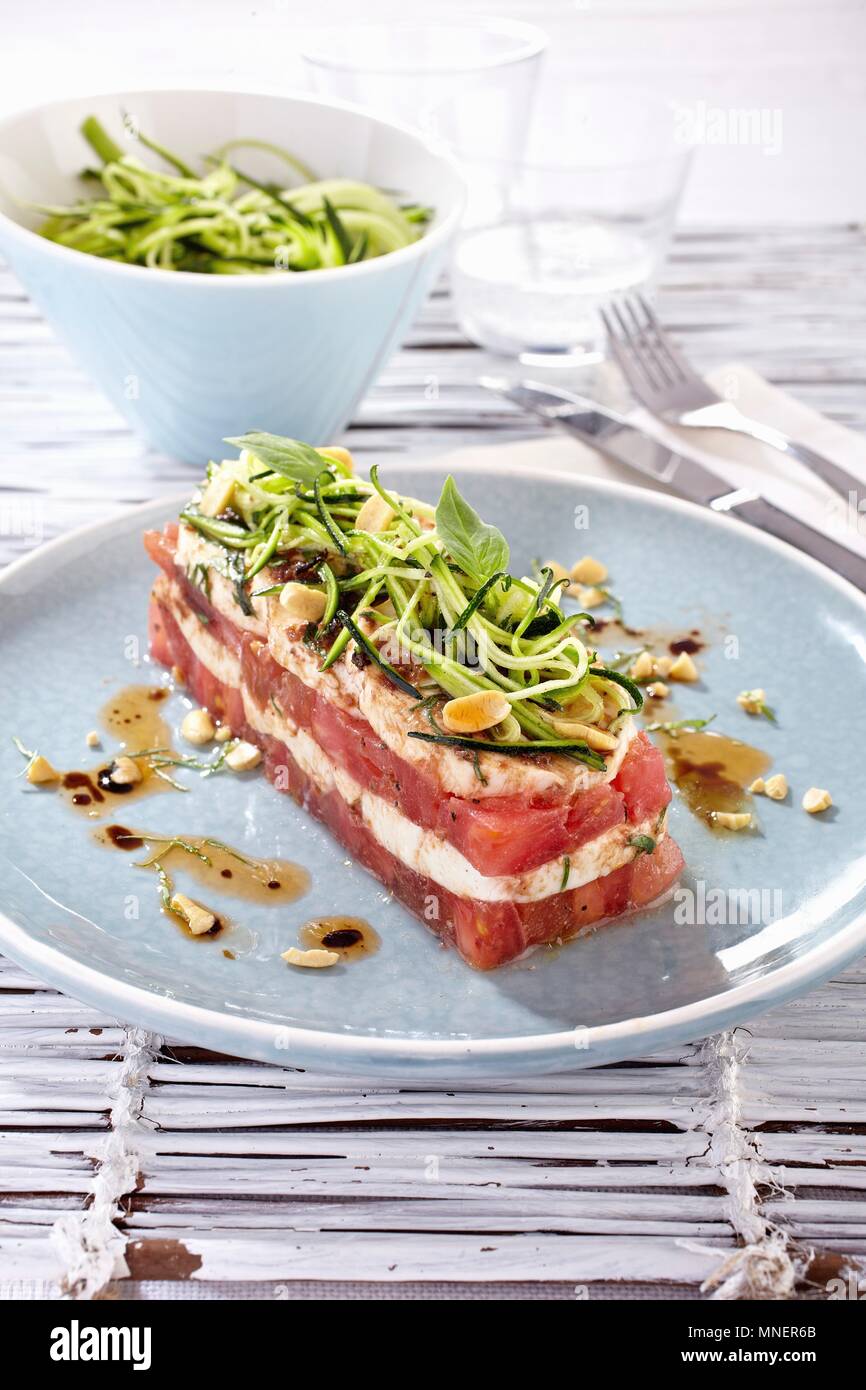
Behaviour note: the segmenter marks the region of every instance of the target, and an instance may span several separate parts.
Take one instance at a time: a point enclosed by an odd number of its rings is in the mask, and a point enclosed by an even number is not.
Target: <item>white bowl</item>
[[[407,326],[438,269],[463,207],[463,186],[453,162],[428,138],[343,104],[311,98],[185,90],[127,92],[64,100],[0,121],[0,249],[27,290],[81,362],[124,416],[159,449],[195,463],[224,456],[223,439],[254,428],[320,443],[333,441]],[[431,206],[435,213],[422,239],[406,248],[356,265],[299,273],[227,276],[165,271],[109,261],[57,245],[34,232],[43,216],[21,203],[71,203],[81,192],[75,176],[93,157],[78,129],[85,116],[95,114],[118,140],[125,110],[144,133],[190,160],[240,137],[264,139],[294,152],[323,177],[354,177]]]

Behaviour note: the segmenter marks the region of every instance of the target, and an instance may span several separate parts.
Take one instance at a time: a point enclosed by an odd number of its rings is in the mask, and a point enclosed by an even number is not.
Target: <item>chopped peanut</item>
[[[651,683],[647,688],[647,693],[650,698],[657,699],[665,699],[670,693],[669,688],[664,682],[657,680]]]
[[[142,771],[135,760],[126,756],[121,756],[114,760],[109,775],[109,780],[119,786],[133,786],[142,780]]]
[[[557,561],[553,560],[547,560],[542,567],[550,570],[555,580],[572,580],[569,571],[561,564]]]
[[[284,617],[291,623],[316,622],[323,616],[326,605],[326,597],[323,591],[291,581],[284,585],[279,598],[279,603]]]
[[[754,715],[760,714],[766,703],[766,691],[760,687],[753,690],[742,691],[737,697],[737,703],[748,713]]]
[[[183,738],[190,743],[197,745],[203,745],[213,740],[215,733],[215,727],[210,714],[205,708],[190,710],[185,716],[180,727],[180,732]]]
[[[233,736],[230,726],[226,725],[220,725],[216,730],[214,734],[215,742],[222,743],[229,741]]]
[[[629,674],[631,679],[637,681],[645,680],[651,677],[655,674],[655,664],[652,655],[647,651],[642,651],[638,656],[632,665]]]
[[[616,737],[596,727],[577,721],[556,718],[550,721],[558,736],[565,738],[584,740],[591,748],[602,751],[614,751],[618,745]]]
[[[85,741],[88,747],[93,748],[99,748],[101,745],[101,740],[100,735],[97,730],[92,730],[87,733]]]
[[[758,776],[749,786],[748,791],[753,794],[764,794],[766,790],[766,783],[764,779]]]
[[[296,947],[291,947],[282,954],[281,958],[292,965],[310,968],[322,968],[331,966],[339,960],[339,952],[330,951],[326,949],[317,948],[302,950]]]
[[[175,664],[171,669],[171,677],[176,685],[185,685],[185,675],[183,670],[180,666]]]
[[[813,787],[806,791],[802,799],[802,805],[804,810],[811,814],[817,814],[829,808],[833,804],[831,794],[825,789]]]
[[[738,813],[732,812],[713,812],[712,817],[714,824],[726,829],[737,831],[751,827],[752,823],[752,815],[747,812]]]
[[[570,584],[567,591],[569,595],[576,598],[584,610],[590,610],[599,606],[607,601],[607,595],[602,589],[593,586],[585,587],[580,584]]]
[[[169,905],[171,909],[185,920],[192,935],[204,934],[212,930],[217,922],[216,916],[200,904],[180,892],[171,897]]]
[[[777,773],[767,779],[765,785],[765,794],[771,799],[780,801],[785,799],[788,793],[789,788],[786,776],[781,773]]]
[[[674,681],[687,682],[696,682],[699,678],[699,673],[691,655],[685,652],[681,652],[673,663],[668,673],[670,679]]]
[[[347,467],[350,472],[354,472],[354,466],[352,454],[349,450],[341,446],[331,445],[326,446],[319,446],[316,451],[323,455],[337,460]]]
[[[583,557],[573,565],[570,573],[572,580],[578,583],[592,586],[601,585],[608,577],[608,570],[605,565],[593,557],[588,555]]]
[[[445,727],[452,733],[467,734],[485,731],[497,725],[510,714],[510,703],[500,692],[483,690],[448,701],[443,708],[442,717]]]
[[[200,512],[206,516],[215,517],[225,511],[232,501],[234,491],[235,481],[233,477],[217,473],[206,486],[202,495],[199,507]]]
[[[542,568],[550,569],[555,581],[567,581],[562,591],[568,596],[579,601],[584,609],[596,606],[605,601],[605,595],[599,590],[576,581],[568,570],[556,560],[547,560]]]
[[[382,532],[388,528],[395,516],[395,512],[379,494],[373,494],[364,503],[358,513],[355,523],[355,528],[373,533]]]
[[[654,674],[658,676],[668,677],[674,664],[674,659],[669,656],[654,657]]]
[[[26,771],[26,778],[29,783],[38,785],[57,781],[60,775],[43,755],[36,754],[30,761]]]
[[[240,741],[227,754],[225,760],[226,764],[232,771],[241,772],[255,768],[261,760],[262,754],[258,747],[246,741]]]

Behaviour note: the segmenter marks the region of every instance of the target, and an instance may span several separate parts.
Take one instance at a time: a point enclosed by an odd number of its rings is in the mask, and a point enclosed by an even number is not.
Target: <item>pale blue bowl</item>
[[[120,93],[60,101],[0,122],[0,251],[68,346],[126,419],[158,449],[195,463],[225,454],[223,439],[255,427],[323,444],[333,440],[405,330],[440,267],[463,205],[463,185],[452,161],[425,137],[345,105],[311,98],[187,90]],[[192,159],[240,136],[260,138],[290,149],[323,176],[352,176],[432,206],[436,213],[424,237],[408,248],[358,265],[298,274],[219,276],[154,270],[112,262],[58,246],[33,232],[43,216],[23,206],[26,201],[69,204],[81,192],[75,176],[93,157],[78,129],[84,117],[94,112],[119,140],[124,110],[152,138]],[[244,169],[274,177],[274,161],[245,150]],[[150,157],[132,141],[129,151]]]

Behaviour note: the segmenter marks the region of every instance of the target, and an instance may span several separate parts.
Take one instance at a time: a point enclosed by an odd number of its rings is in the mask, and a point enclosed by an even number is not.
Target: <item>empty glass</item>
[[[357,104],[384,116],[417,126],[425,126],[429,111],[450,96],[467,91],[489,92],[508,116],[501,127],[497,153],[503,157],[515,146],[508,141],[517,138],[534,90],[540,59],[548,41],[543,31],[522,22],[494,19],[462,22],[449,20],[436,24],[358,24],[317,30],[302,43],[301,54],[316,92]]]
[[[469,209],[454,254],[452,277],[458,317],[466,334],[481,345],[533,365],[577,365],[600,360],[605,335],[596,310],[611,297],[651,283],[663,257],[687,173],[690,154],[674,104],[644,93],[583,85],[576,79],[547,79],[539,93],[527,129],[509,157],[499,153],[498,131],[504,112],[482,92],[462,92],[436,107],[430,122],[459,157],[469,186]]]

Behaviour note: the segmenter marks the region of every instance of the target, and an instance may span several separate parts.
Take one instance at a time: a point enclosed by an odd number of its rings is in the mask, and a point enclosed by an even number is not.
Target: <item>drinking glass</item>
[[[675,105],[649,93],[583,85],[577,79],[547,78],[538,94],[525,131],[511,155],[501,156],[498,136],[503,110],[483,92],[465,91],[447,99],[431,112],[430,124],[459,158],[470,190],[467,211],[453,257],[452,282],[460,325],[473,342],[531,365],[581,365],[601,360],[604,338],[597,308],[613,296],[650,285],[663,259],[687,173],[691,152]]]
[[[507,116],[500,129],[498,152],[503,158],[514,149],[531,100],[547,38],[542,30],[522,22],[494,18],[476,21],[447,20],[437,24],[359,24],[318,29],[302,42],[301,53],[316,92],[345,100],[406,124],[425,127],[430,110],[451,95],[471,91],[488,93]]]

